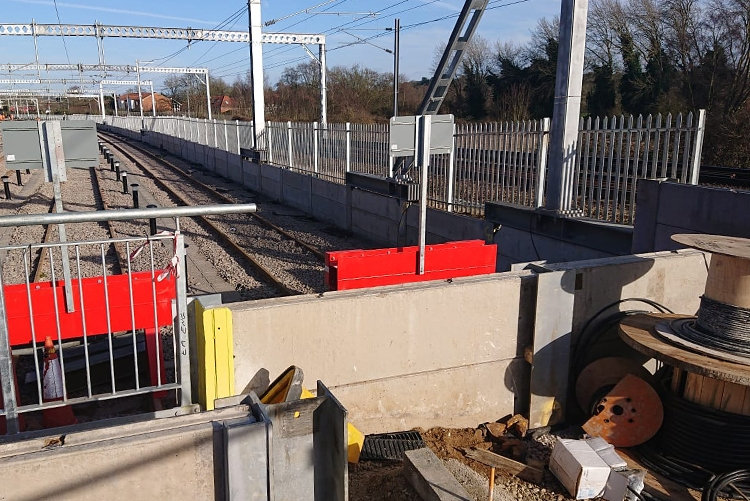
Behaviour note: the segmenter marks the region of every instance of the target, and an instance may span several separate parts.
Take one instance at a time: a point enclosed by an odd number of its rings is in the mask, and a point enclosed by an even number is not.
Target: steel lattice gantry
[[[181,74],[208,74],[208,68],[168,67],[158,67],[127,65],[97,64],[51,64],[47,63],[37,64],[33,63],[27,64],[17,64],[7,63],[5,64],[0,64],[0,72],[6,72],[11,73],[15,71],[76,71],[80,73],[96,71],[118,73],[131,73],[136,74],[140,70],[141,73]]]
[[[458,18],[448,43],[439,63],[426,94],[420,106],[418,114],[425,114],[436,115],[444,99],[460,65],[463,56],[471,41],[483,14],[490,0],[467,0]]]
[[[157,39],[164,39],[194,41],[232,42],[250,43],[250,34],[246,31],[205,30],[188,28],[171,28],[103,25],[98,23],[91,25],[47,24],[32,23],[28,24],[0,24],[0,35],[37,36],[83,36],[103,38],[108,37],[120,38]],[[325,44],[325,34],[266,33],[262,33],[261,43],[284,44]]]
[[[123,85],[147,85],[151,88],[152,110],[155,114],[156,101],[154,95],[153,81],[149,80],[117,80],[81,78],[75,79],[0,79],[0,84],[11,85],[25,84],[48,85],[58,84],[67,85],[79,85],[98,85],[99,89],[98,94],[91,96],[87,94],[87,97],[93,97],[98,99],[102,116],[105,117],[105,112],[103,87],[112,85],[116,86]],[[4,91],[13,92],[17,90],[12,88],[6,89]],[[73,94],[77,97],[82,97],[77,94]],[[138,106],[143,106],[140,102]],[[46,91],[49,92],[49,87]]]
[[[100,41],[106,38],[160,39],[172,40],[249,43],[251,52],[251,77],[253,84],[254,121],[256,134],[256,147],[260,146],[257,139],[265,133],[264,99],[263,90],[262,51],[260,47],[263,43],[300,45],[317,44],[319,48],[319,57],[315,59],[320,68],[321,121],[324,125],[327,120],[325,34],[273,33],[261,33],[261,0],[248,0],[248,7],[250,26],[249,31],[207,30],[188,28],[173,28],[105,25],[97,23],[92,25],[48,24],[31,23],[25,24],[8,23],[0,24],[0,35],[40,37],[38,36],[72,36],[95,37]],[[100,62],[103,66],[103,45],[100,43]]]
[[[113,85],[135,85],[139,82],[136,80],[105,80],[85,78],[83,79],[72,79],[0,79],[0,84],[12,85],[19,84],[35,84],[39,85],[52,84],[65,84]],[[142,80],[140,84],[151,85],[154,83],[149,80]]]
[[[7,63],[0,65],[0,71],[11,73],[15,71],[35,71],[39,73],[43,71],[49,72],[54,71],[76,71],[80,73],[97,71],[105,73],[109,72],[130,73],[136,74],[140,80],[140,74],[145,73],[174,74],[186,74],[205,75],[206,95],[208,118],[211,119],[211,107],[209,73],[208,68],[172,67],[157,67],[136,65],[86,64],[79,63],[75,64],[28,63],[20,64]],[[117,85],[112,81],[104,80],[102,85]],[[154,92],[153,83],[149,81],[152,96]],[[140,97],[141,82],[132,83],[138,86]],[[102,106],[102,118],[106,115]],[[155,116],[155,108],[152,108],[153,113]],[[100,94],[102,94],[101,85],[100,86]]]

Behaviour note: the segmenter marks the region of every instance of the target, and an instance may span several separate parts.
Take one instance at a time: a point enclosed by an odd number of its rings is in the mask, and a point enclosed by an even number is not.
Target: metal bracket
[[[303,43],[302,47],[309,56],[312,59],[317,63],[320,65],[321,63],[318,57],[316,57],[312,51],[305,45]]]
[[[61,127],[59,121],[51,121],[41,124],[44,133],[43,146],[48,158],[46,167],[47,177],[53,182],[55,209],[58,214],[63,212],[63,205],[60,182],[66,180],[65,160]],[[73,298],[69,256],[67,245],[61,245],[61,256],[63,269],[66,310],[70,314],[75,311],[75,307]],[[67,241],[65,224],[58,224],[59,241],[63,243]]]

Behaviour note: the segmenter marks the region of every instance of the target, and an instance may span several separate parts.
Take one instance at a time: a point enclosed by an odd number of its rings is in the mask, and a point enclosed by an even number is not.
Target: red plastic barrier
[[[326,253],[326,269],[325,280],[329,290],[343,290],[454,278],[495,273],[496,269],[496,244],[486,244],[481,240],[472,240],[425,246],[425,273],[418,276],[418,246],[411,247],[364,250],[335,251]]]
[[[128,275],[113,275],[107,277],[108,305],[105,299],[104,277],[95,277],[72,281],[72,293],[76,312],[67,313],[65,308],[64,281],[58,281],[54,286],[52,282],[31,283],[30,292],[37,343],[43,344],[47,335],[57,342],[56,308],[59,315],[61,336],[63,340],[83,337],[83,326],[81,310],[79,287],[83,287],[87,335],[107,334],[108,330],[106,313],[109,309],[112,332],[132,331],[133,327],[130,302],[130,289]],[[154,325],[154,300],[151,271],[132,273],[132,292],[134,305],[135,329],[153,329],[157,327],[172,325],[171,301],[175,296],[174,280],[170,277],[160,282],[155,282],[156,294],[157,326]],[[30,344],[32,339],[28,295],[25,283],[4,286],[9,337],[11,347]],[[57,293],[57,305],[55,301],[53,286]]]

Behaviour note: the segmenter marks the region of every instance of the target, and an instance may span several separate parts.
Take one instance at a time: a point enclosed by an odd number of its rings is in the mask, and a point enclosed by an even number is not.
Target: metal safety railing
[[[546,167],[549,120],[540,121],[469,124],[460,124],[455,127],[454,138],[455,149],[453,155],[432,155],[428,177],[428,197],[431,207],[452,211],[482,215],[485,202],[498,200],[533,207],[538,199],[537,173]],[[390,174],[389,159],[389,124],[331,124],[279,122],[270,122],[266,125],[268,137],[268,162],[341,183],[345,181],[346,172],[368,173],[386,177]],[[411,177],[419,179],[419,172],[413,172]]]
[[[180,230],[180,217],[255,212],[255,204],[139,209],[9,216],[0,217],[0,227],[64,224],[163,218],[175,218],[175,230],[152,236],[72,242],[0,246],[0,388],[1,392],[0,427],[4,423],[8,433],[22,432],[24,416],[33,411],[45,412],[74,404],[146,394],[164,395],[169,391],[176,391],[178,405],[192,405],[190,350],[187,315],[187,283],[182,268],[185,262],[184,237]],[[48,336],[53,343],[59,371],[52,375],[44,344]],[[63,254],[69,257],[70,274],[63,273]],[[72,295],[72,302],[67,302],[66,294]],[[43,277],[39,282],[31,277]]]
[[[572,207],[591,218],[632,225],[635,217],[635,197],[638,181],[642,179],[670,178],[682,183],[698,184],[706,115],[704,110],[700,110],[696,116],[692,113],[665,116],[659,115],[619,117],[581,120],[576,167],[571,185]]]
[[[697,114],[638,117],[630,116],[581,120],[576,165],[564,196],[569,200],[574,213],[601,220],[633,225],[635,209],[634,198],[639,179],[670,177],[684,183],[697,183],[705,125],[705,110]],[[455,154],[431,157],[428,192],[430,207],[481,216],[486,202],[498,201],[528,207],[543,207],[549,150],[550,119],[515,122],[494,122],[456,125],[454,137]],[[282,122],[267,122],[264,141],[265,161],[270,164],[344,184],[347,171],[387,176],[389,172],[389,124],[333,124]],[[146,117],[146,129],[235,153],[252,146],[252,123],[213,121],[176,117]],[[107,123],[128,130],[141,130],[141,119],[137,117],[107,117]]]

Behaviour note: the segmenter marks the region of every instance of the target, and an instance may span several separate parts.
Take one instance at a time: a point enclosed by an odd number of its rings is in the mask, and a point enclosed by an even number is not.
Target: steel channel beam
[[[93,64],[22,64],[7,63],[0,65],[0,71],[4,72],[23,71],[76,71],[80,72],[97,71],[127,73],[137,73],[138,68],[133,65]],[[168,67],[154,67],[144,66],[140,67],[141,73],[157,73],[170,74],[174,73],[193,74],[204,74],[208,73],[208,68]]]
[[[129,26],[53,24],[0,24],[0,36],[92,36],[96,37],[169,39],[176,40],[226,42],[235,42],[248,43],[250,39],[248,31],[205,30],[186,28],[172,28]],[[262,33],[262,43],[285,44],[325,44],[325,34],[267,33]]]

